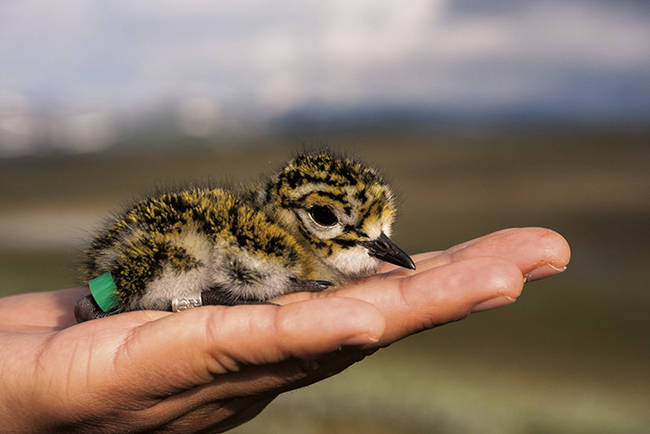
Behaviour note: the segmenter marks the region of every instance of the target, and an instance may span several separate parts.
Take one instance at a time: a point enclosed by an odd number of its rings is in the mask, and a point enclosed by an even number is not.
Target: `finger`
[[[479,257],[451,263],[396,280],[389,277],[390,273],[371,277],[357,284],[348,286],[337,290],[313,294],[303,293],[281,297],[275,300],[279,303],[290,303],[302,298],[320,298],[332,296],[357,298],[373,304],[384,315],[386,326],[384,334],[380,340],[380,344],[387,344],[418,331],[462,318],[473,310],[478,311],[511,303],[520,295],[524,280],[520,269],[510,261],[499,258]]]
[[[446,250],[449,251],[457,251],[481,242],[513,232],[519,231],[523,228],[506,228],[473,239],[458,244]]]
[[[229,398],[250,396],[252,392],[256,394],[276,394],[307,385],[327,377],[334,375],[376,351],[377,347],[370,348],[355,346],[351,347],[340,347],[335,351],[327,353],[315,359],[308,360],[292,358],[273,364],[243,367],[241,371],[232,373],[227,376],[217,378],[211,383],[177,394],[176,398],[192,402],[197,406],[201,403]],[[255,384],[254,392],[251,389],[250,384]]]
[[[252,419],[264,410],[276,396],[261,399],[259,398],[255,401],[247,408],[238,412],[228,419],[217,424],[219,431],[225,431],[231,429],[244,423]],[[210,429],[209,425],[206,429]]]
[[[517,265],[528,281],[539,279],[564,271],[570,259],[570,248],[566,240],[557,232],[544,228],[532,227],[534,228],[524,228],[502,232],[473,244],[460,248],[452,248],[450,254],[454,262],[474,257],[487,256],[499,257],[511,261]]]
[[[328,353],[309,363],[294,359],[284,361],[274,365],[260,366],[252,366],[245,371],[231,375],[222,385],[219,380],[213,384],[202,386],[200,393],[211,398],[204,398],[203,401],[213,404],[202,405],[188,415],[189,418],[209,419],[211,415],[227,416],[229,411],[232,415],[218,424],[219,429],[228,429],[249,420],[260,412],[280,393],[304,387],[339,373],[354,363],[375,352],[378,348],[370,349],[364,349],[357,347],[345,347],[337,351]],[[261,382],[267,386],[266,390],[260,392],[259,396],[250,396],[245,393],[241,394],[243,389],[242,385],[251,382]],[[222,400],[222,396],[241,397],[229,400]],[[202,427],[205,423],[198,422]],[[224,407],[223,402],[229,402]],[[210,411],[211,407],[214,413]]]
[[[413,255],[412,258],[416,264],[417,267],[421,267],[421,265],[430,259],[434,258],[448,252],[458,250],[491,238],[500,236],[505,233],[519,230],[516,228],[510,228],[506,229],[503,229],[456,245],[446,250],[431,251]],[[404,270],[404,268],[390,263],[383,263],[378,271],[379,272],[388,272],[394,270]]]
[[[140,412],[135,416],[138,420],[149,421],[155,421],[155,427],[169,433],[206,432],[222,432],[245,422],[251,419],[262,411],[277,395],[268,396],[251,396],[240,398],[202,402],[192,409],[173,418],[159,419],[158,409],[165,405],[157,406],[152,409],[147,409]],[[178,401],[177,396],[168,399]],[[177,406],[176,402],[169,404]]]
[[[327,300],[315,300],[283,306],[270,306],[262,305],[225,307],[207,306],[164,317],[136,328],[120,347],[115,355],[114,368],[122,375],[122,381],[148,385],[145,393],[151,396],[164,396],[210,382],[221,374],[238,371],[242,366],[273,363],[292,357],[309,358],[335,349],[342,345],[361,345],[377,341],[384,329],[384,321],[380,313],[372,305],[358,300],[333,297]]]
[[[403,279],[381,279],[381,277],[369,280],[358,287],[341,290],[338,296],[357,296],[374,304],[386,317],[386,331],[380,342],[387,344],[416,332],[463,318],[471,312],[497,307],[512,303],[520,294],[523,287],[524,280],[520,270],[511,262],[500,258],[472,258],[431,269]]]
[[[417,272],[421,272],[450,263],[478,257],[496,257],[505,259],[516,264],[529,281],[540,279],[564,271],[570,259],[570,248],[566,240],[559,234],[551,230],[543,228],[519,228],[500,231],[454,247],[427,258],[417,264]],[[411,270],[395,269],[390,272],[392,277],[399,277],[414,274]]]
[[[224,418],[235,417],[238,412],[243,410],[242,404],[267,396],[272,399],[280,393],[306,386],[336,374],[374,352],[377,348],[344,347],[313,360],[302,360],[293,358],[269,365],[244,367],[241,371],[218,377],[212,382],[168,397],[137,415],[144,420],[156,420],[158,424],[167,423],[175,419],[184,420],[192,415],[205,415],[209,408],[213,408],[215,412],[214,417]],[[232,401],[233,406],[224,406],[224,403]]]
[[[252,419],[264,410],[277,395],[269,397],[251,397],[235,399],[223,406],[221,402],[215,403],[201,407],[191,414],[188,415],[188,420],[185,424],[190,430],[181,430],[178,432],[224,432],[242,424]],[[230,416],[225,415],[230,412]]]

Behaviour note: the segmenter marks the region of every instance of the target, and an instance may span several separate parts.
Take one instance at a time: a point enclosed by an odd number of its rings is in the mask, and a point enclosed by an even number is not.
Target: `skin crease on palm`
[[[470,313],[512,304],[521,294],[524,282],[548,277],[564,270],[571,253],[565,238],[546,228],[521,228],[496,232],[442,251],[413,255],[418,268],[414,271],[384,264],[378,274],[334,290],[317,293],[295,293],[273,300],[280,305],[207,306],[178,313],[151,311],[137,311],[77,324],[73,316],[73,304],[89,290],[84,288],[18,295],[0,300],[0,431],[64,431],[83,432],[164,430],[169,431],[224,431],[253,418],[280,393],[307,385],[332,375],[379,349],[411,334],[466,317]]]

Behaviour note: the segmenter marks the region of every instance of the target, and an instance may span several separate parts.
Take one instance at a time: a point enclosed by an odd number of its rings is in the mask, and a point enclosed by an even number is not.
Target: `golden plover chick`
[[[414,269],[412,259],[389,239],[396,211],[392,191],[375,170],[349,158],[339,158],[327,153],[299,155],[266,181],[242,192],[233,192],[218,188],[195,188],[158,195],[137,203],[117,218],[93,240],[86,254],[84,276],[90,283],[92,294],[80,300],[75,309],[78,321],[139,309],[176,310],[203,304],[221,304],[228,305],[266,302],[274,297],[297,291],[320,291],[332,285],[375,272],[381,260]]]

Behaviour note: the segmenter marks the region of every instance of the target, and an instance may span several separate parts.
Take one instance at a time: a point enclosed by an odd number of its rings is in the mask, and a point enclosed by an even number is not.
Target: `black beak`
[[[412,259],[392,241],[382,232],[379,238],[375,240],[360,242],[360,244],[368,249],[368,254],[381,260],[400,266],[414,270],[416,267]]]

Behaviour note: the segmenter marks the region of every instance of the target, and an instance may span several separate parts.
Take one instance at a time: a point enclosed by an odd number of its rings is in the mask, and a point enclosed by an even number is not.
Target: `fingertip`
[[[453,251],[453,261],[461,261],[482,256],[487,257],[501,257],[517,265],[521,271],[526,275],[529,281],[552,275],[564,270],[570,258],[570,248],[566,239],[556,232],[550,229],[541,227],[527,227],[500,231],[485,237],[479,242],[469,245],[462,249]]]
[[[539,248],[543,255],[543,259],[555,266],[557,268],[565,267],[569,262],[571,255],[571,250],[568,241],[559,233],[551,229],[542,227],[526,228],[532,232],[537,239],[537,243],[539,244]]]
[[[550,229],[538,227],[529,229],[534,231],[539,252],[539,260],[525,273],[526,281],[529,282],[552,276],[565,271],[570,260],[571,256],[571,249],[569,243],[562,235],[555,231]]]

